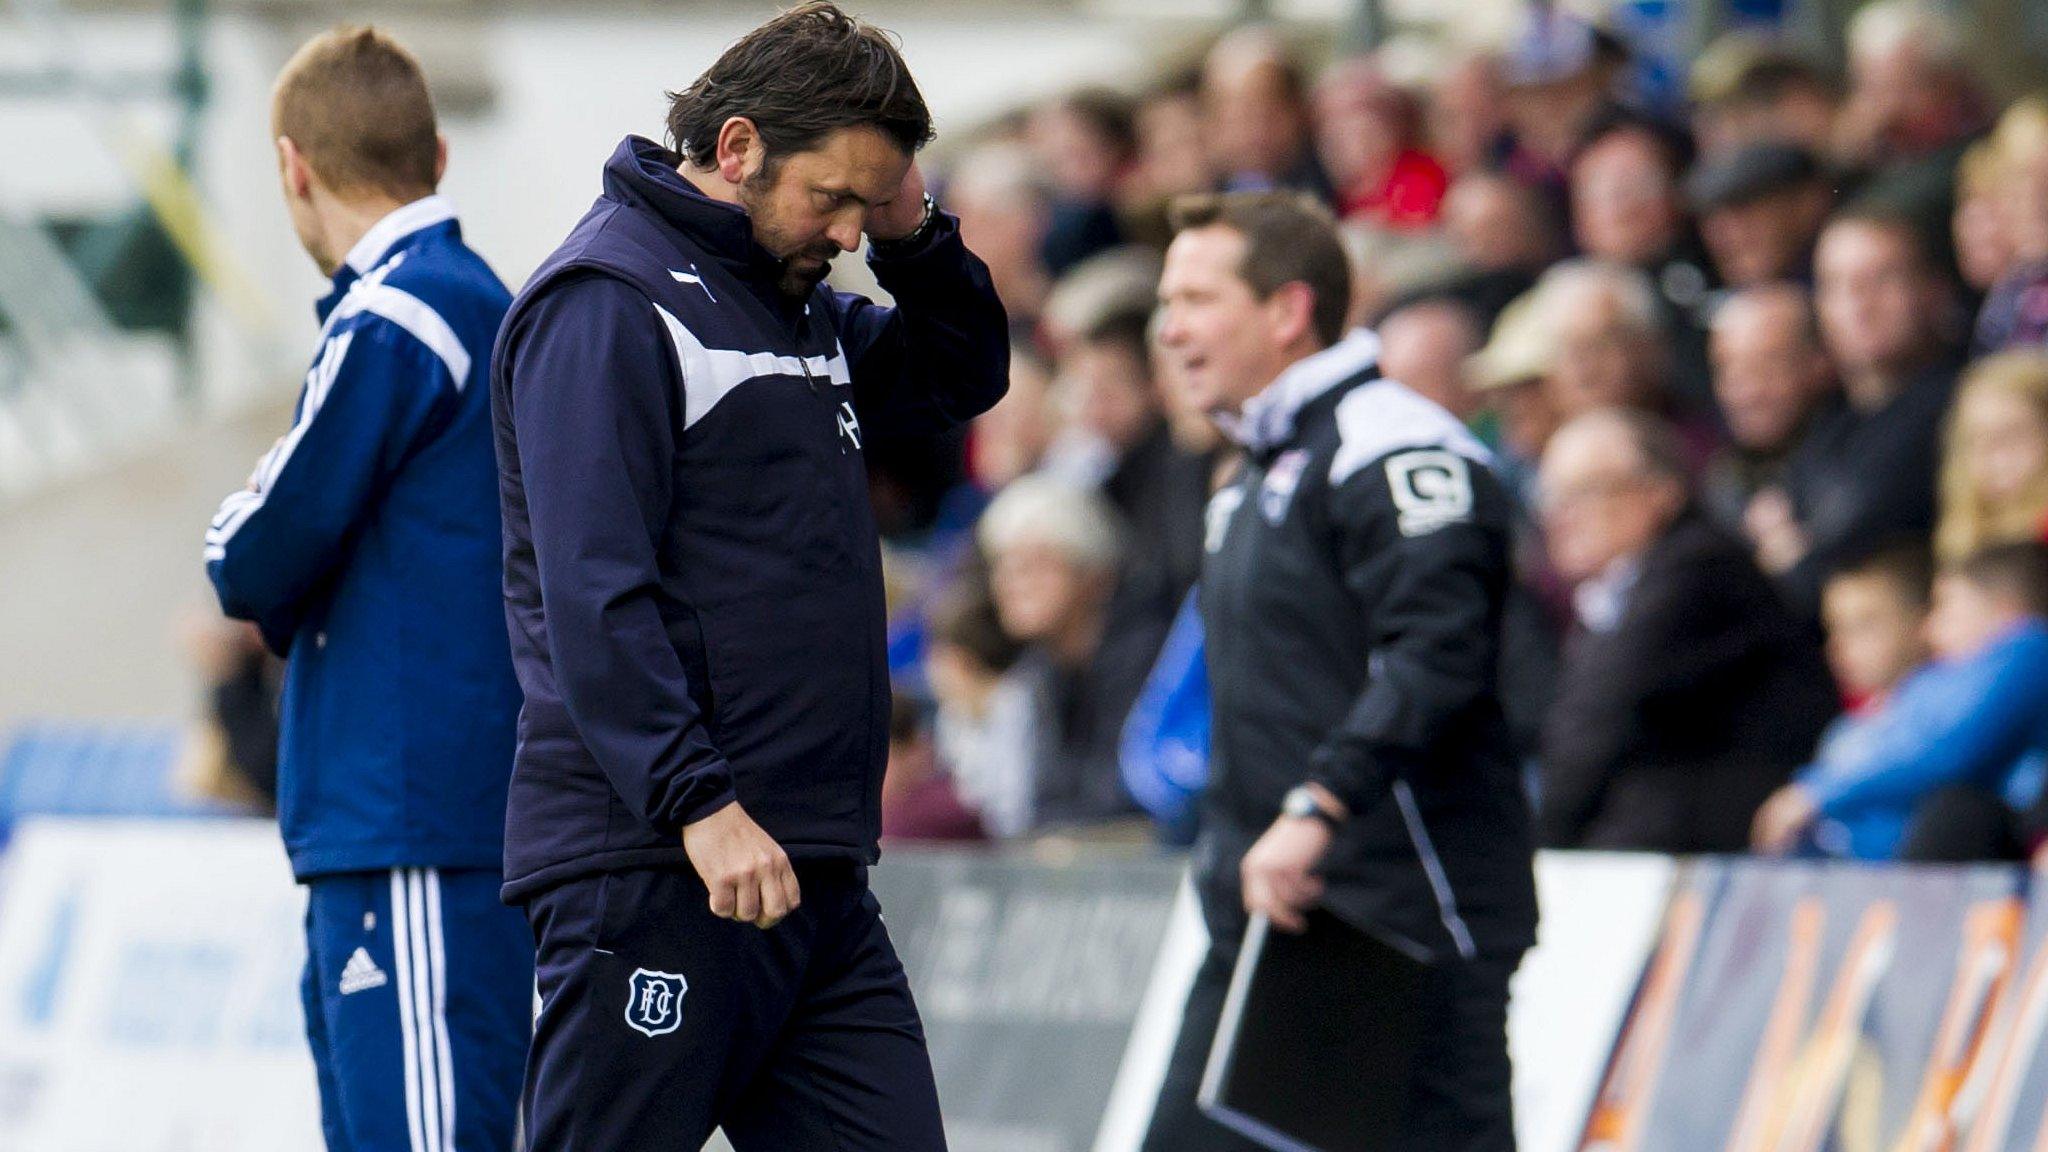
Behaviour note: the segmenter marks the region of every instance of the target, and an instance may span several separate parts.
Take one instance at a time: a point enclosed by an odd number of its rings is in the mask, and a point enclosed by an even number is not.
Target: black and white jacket
[[[1276,819],[1284,793],[1305,781],[1318,781],[1344,799],[1354,813],[1323,864],[1326,906],[1436,956],[1512,955],[1532,942],[1535,917],[1530,816],[1494,688],[1502,611],[1509,584],[1510,497],[1491,470],[1492,455],[1453,415],[1377,371],[1378,338],[1363,330],[1295,364],[1250,402],[1228,429],[1245,449],[1243,468],[1210,503],[1201,597],[1214,711],[1211,777],[1197,862],[1214,932],[1233,935],[1241,914],[1237,870],[1245,849]]]

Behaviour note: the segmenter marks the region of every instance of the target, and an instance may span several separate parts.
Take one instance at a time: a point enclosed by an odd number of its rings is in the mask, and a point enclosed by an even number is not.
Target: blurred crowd
[[[884,832],[895,839],[1191,838],[1207,745],[1201,638],[1187,599],[1200,574],[1206,498],[1234,464],[1229,441],[1177,397],[1174,362],[1151,339],[1168,201],[1187,192],[1282,186],[1321,200],[1340,221],[1358,278],[1354,322],[1378,332],[1382,370],[1470,423],[1521,500],[1516,601],[1505,628],[1500,689],[1523,746],[1531,796],[1547,846],[1949,860],[2027,856],[2048,826],[2048,213],[2048,99],[1999,100],[1975,72],[1958,17],[1933,0],[1874,0],[1848,26],[1846,66],[1833,69],[1760,28],[1732,31],[1687,65],[1679,90],[1653,91],[1625,38],[1577,17],[1541,12],[1502,49],[1340,58],[1264,27],[1240,27],[1143,87],[1072,90],[1006,117],[933,166],[970,245],[988,264],[1014,325],[1009,397],[960,436],[934,445],[875,445],[870,458],[890,573],[897,689]]]

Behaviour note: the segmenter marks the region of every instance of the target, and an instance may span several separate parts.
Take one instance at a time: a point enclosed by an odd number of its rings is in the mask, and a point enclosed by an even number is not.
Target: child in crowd
[[[885,840],[971,842],[987,839],[979,814],[962,800],[954,782],[939,761],[928,702],[907,691],[898,690],[892,701],[887,764],[882,795],[882,835]]]
[[[1925,631],[1934,659],[1828,733],[1815,760],[1764,805],[1755,821],[1754,844],[1759,851],[1781,854],[1803,849],[1862,859],[1958,860],[2017,857],[2027,839],[2017,812],[2032,808],[2040,794],[2048,728],[2048,545],[2020,543],[1995,545],[1944,568],[1935,583]],[[1913,581],[1904,562],[1886,559],[1847,569],[1827,585],[1829,626],[1846,625],[1851,634],[1830,642],[1839,674],[1852,689],[1875,691],[1883,670],[1904,666]],[[1899,603],[1882,644],[1854,634],[1855,581],[1888,580]]]
[[[1020,835],[1028,829],[1031,804],[1031,737],[1035,724],[1035,706],[1028,685],[1011,673],[1023,649],[1002,630],[984,578],[967,580],[932,607],[925,673],[938,708],[935,726],[936,751],[943,766],[951,773],[963,802],[979,810],[985,831],[999,839]]]
[[[1941,477],[1941,512],[1936,541],[1939,558],[1945,563],[1957,561],[1990,544],[2043,539],[2048,533],[2048,352],[2008,352],[1978,362],[1963,380],[1950,421]]]

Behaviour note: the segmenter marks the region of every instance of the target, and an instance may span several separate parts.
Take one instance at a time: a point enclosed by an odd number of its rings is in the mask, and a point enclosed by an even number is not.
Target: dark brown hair
[[[436,118],[424,74],[416,58],[398,42],[375,27],[341,25],[312,39],[299,49],[282,69],[272,91],[272,135],[289,138],[322,182],[342,195],[377,192],[399,200],[413,200],[435,190],[439,152]]]
[[[1058,99],[1057,103],[1094,133],[1115,155],[1120,162],[1126,162],[1135,156],[1138,149],[1135,121],[1136,101],[1115,89],[1098,85],[1077,89]]]
[[[1875,579],[1890,585],[1900,601],[1919,611],[1925,611],[1930,602],[1934,563],[1931,551],[1924,540],[1907,538],[1889,541],[1851,558],[1837,568],[1829,579]]]
[[[1940,255],[1939,241],[1930,228],[1901,206],[1878,194],[1867,194],[1832,212],[1823,226],[1823,233],[1845,226],[1856,226],[1885,232],[1904,242],[1917,271],[1930,279],[1945,281],[1946,276]]]
[[[1152,311],[1146,308],[1119,305],[1090,320],[1078,335],[1080,343],[1113,349],[1128,355],[1146,377],[1150,377],[1151,335]]]
[[[1948,568],[1946,572],[1994,595],[2012,600],[2031,615],[2048,616],[2048,546],[2032,540],[1989,545]]]
[[[1170,206],[1169,220],[1175,232],[1218,226],[1234,230],[1246,240],[1245,255],[1238,275],[1261,301],[1288,283],[1306,283],[1313,296],[1312,318],[1315,331],[1324,346],[1336,343],[1344,335],[1351,301],[1352,272],[1329,211],[1307,196],[1290,192],[1266,191],[1182,196]]]
[[[934,645],[947,645],[959,648],[993,675],[1010,669],[1022,655],[1022,646],[1002,629],[992,598],[986,587],[984,579],[963,579],[960,586],[943,595],[932,607],[929,620],[930,637]]]
[[[931,117],[909,69],[887,34],[850,16],[826,0],[800,5],[755,29],[725,51],[712,66],[684,90],[671,93],[666,125],[670,145],[698,166],[711,164],[721,129],[730,118],[743,117],[753,122],[772,160],[809,149],[838,129],[861,126],[877,129],[907,154],[914,153],[933,137]]]
[[[1606,408],[1600,414],[1611,417],[1623,428],[1638,456],[1643,474],[1656,479],[1670,481],[1689,492],[1691,485],[1691,471],[1684,439],[1674,424],[1668,419],[1656,413],[1634,408]]]

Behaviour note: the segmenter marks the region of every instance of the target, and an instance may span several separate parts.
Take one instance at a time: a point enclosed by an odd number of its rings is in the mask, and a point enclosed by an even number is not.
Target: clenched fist
[[[683,828],[682,838],[686,853],[709,892],[709,905],[713,915],[752,924],[763,929],[771,928],[800,905],[799,884],[785,851],[744,812],[736,802]]]

